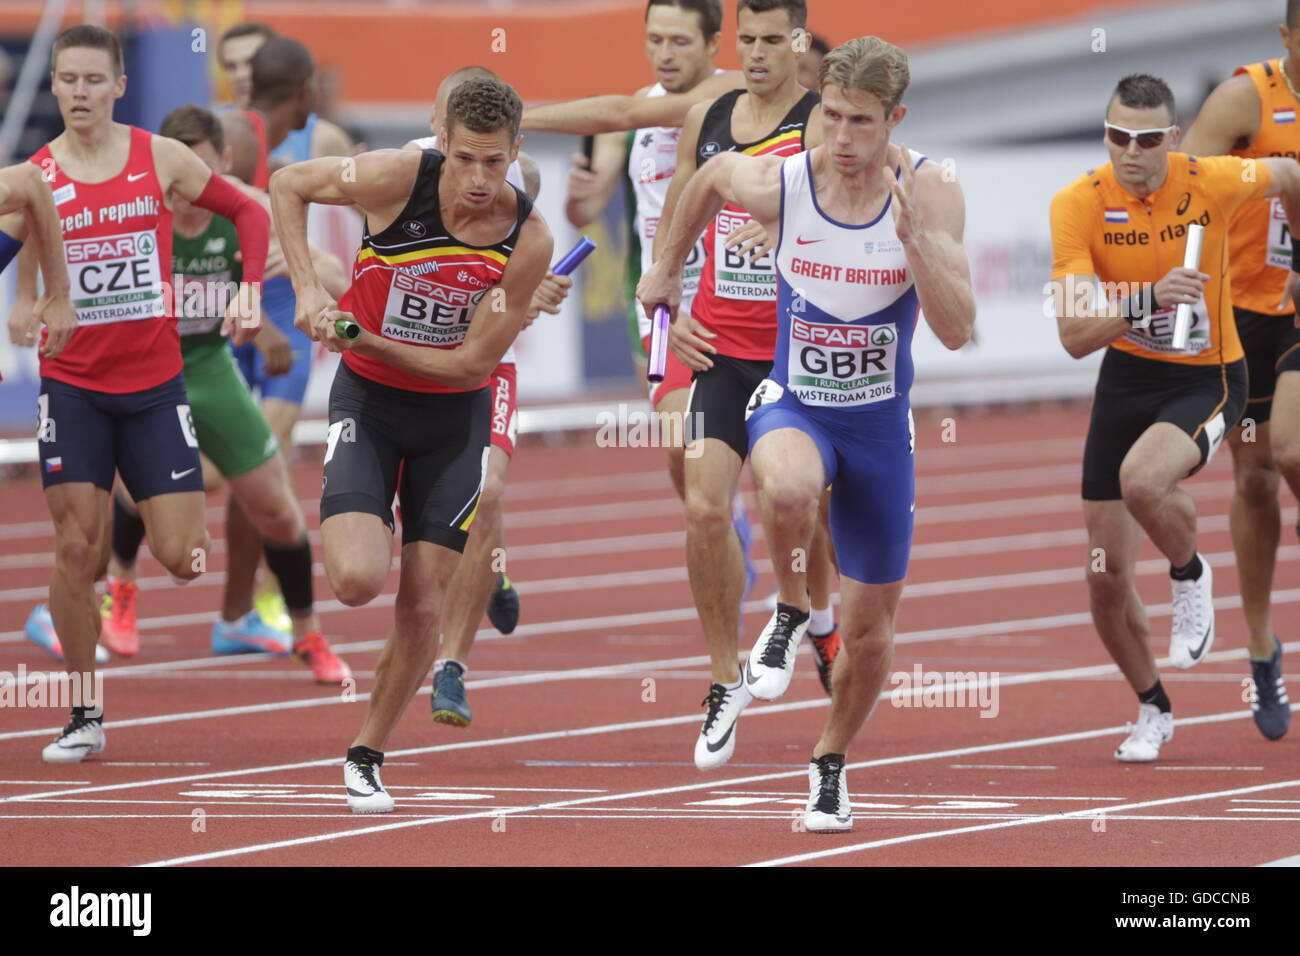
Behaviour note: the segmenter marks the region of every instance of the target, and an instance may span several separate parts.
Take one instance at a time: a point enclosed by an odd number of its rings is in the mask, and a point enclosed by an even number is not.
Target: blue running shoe
[[[52,616],[47,605],[41,604],[34,608],[26,622],[25,629],[26,636],[60,662],[64,660],[63,651],[52,620]],[[104,647],[96,645],[95,660],[97,664],[107,664],[111,656]]]
[[[745,510],[741,497],[738,493],[733,499],[733,525],[739,540],[745,567],[745,584],[742,596],[742,603],[747,599],[757,580],[758,574],[751,556],[753,541],[753,531]]]
[[[1279,639],[1275,636],[1275,652],[1268,661],[1249,660],[1255,687],[1254,698],[1251,703],[1252,715],[1258,728],[1267,739],[1276,740],[1284,737],[1289,725],[1291,710],[1281,670],[1282,647]]]
[[[211,647],[213,654],[222,655],[263,652],[286,657],[292,650],[292,635],[272,627],[264,622],[255,608],[242,617],[233,622],[216,621],[213,626]]]
[[[432,719],[436,722],[467,728],[471,722],[471,711],[466,699],[466,693],[464,683],[464,669],[461,664],[455,661],[448,661],[434,674],[432,701]]]

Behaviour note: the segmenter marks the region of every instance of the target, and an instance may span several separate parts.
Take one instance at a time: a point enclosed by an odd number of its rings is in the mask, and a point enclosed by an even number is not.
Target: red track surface
[[[1243,865],[1300,854],[1300,730],[1270,744],[1255,729],[1241,692],[1248,670],[1227,521],[1231,469],[1226,450],[1189,486],[1201,512],[1200,549],[1214,564],[1219,636],[1209,660],[1189,673],[1161,667],[1180,723],[1157,765],[1121,765],[1110,755],[1135,711],[1133,696],[1106,657],[1088,618],[1078,481],[1085,416],[1072,412],[956,417],[957,442],[944,444],[938,420],[919,423],[917,528],[909,583],[900,614],[894,671],[987,672],[1000,675],[996,717],[970,707],[900,708],[882,700],[849,755],[855,830],[835,837],[796,832],[797,812],[806,795],[806,761],[826,713],[824,697],[806,654],[785,699],[746,711],[732,764],[704,775],[690,761],[709,672],[684,570],[683,521],[656,450],[523,447],[508,495],[509,567],[522,595],[524,622],[511,637],[480,631],[468,683],[475,721],[467,731],[430,723],[426,684],[389,744],[383,778],[398,800],[397,813],[355,816],[344,806],[339,760],[360,724],[376,655],[391,622],[391,592],[365,609],[343,609],[317,576],[326,628],[358,674],[358,703],[313,684],[305,669],[264,655],[211,658],[206,644],[221,581],[220,543],[208,574],[182,590],[146,555],[142,565],[142,654],[105,668],[108,747],[83,765],[45,766],[38,755],[67,718],[62,710],[0,710],[0,828],[9,861],[57,866],[201,862],[238,865],[449,864],[746,864],[782,861],[833,864]],[[53,662],[20,634],[27,613],[48,587],[52,537],[36,479],[0,485],[0,671],[48,667]],[[1140,582],[1161,654],[1169,633],[1167,568],[1148,544]],[[1275,586],[1275,623],[1282,637],[1295,636],[1298,548],[1286,534]],[[743,651],[760,630],[772,576],[764,573],[746,610]],[[313,526],[319,467],[304,461],[293,470]]]

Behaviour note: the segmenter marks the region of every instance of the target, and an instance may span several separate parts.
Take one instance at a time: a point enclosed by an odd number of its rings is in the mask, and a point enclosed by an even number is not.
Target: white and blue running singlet
[[[889,193],[877,217],[863,225],[843,224],[824,214],[817,202],[809,150],[783,162],[780,235],[776,257],[778,289],[778,332],[773,371],[751,397],[747,421],[752,446],[767,432],[791,426],[808,434],[818,448],[831,493],[830,526],[841,573],[861,582],[883,584],[905,578],[914,520],[914,431],[908,395],[913,380],[912,338],[919,314],[919,303],[904,248],[895,231]],[[910,161],[918,168],[925,158],[912,151]]]

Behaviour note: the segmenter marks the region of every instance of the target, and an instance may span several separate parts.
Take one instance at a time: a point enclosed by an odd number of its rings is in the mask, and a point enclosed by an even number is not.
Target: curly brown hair
[[[473,76],[459,84],[449,97],[445,121],[449,139],[454,128],[460,123],[473,132],[493,133],[507,128],[511,143],[518,137],[523,109],[519,96],[510,85],[499,80]]]

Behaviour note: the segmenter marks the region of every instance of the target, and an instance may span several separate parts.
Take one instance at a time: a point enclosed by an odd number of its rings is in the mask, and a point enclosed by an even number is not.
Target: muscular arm
[[[964,199],[960,185],[954,179],[946,178],[937,164],[927,163],[915,172],[916,188],[915,204],[919,228],[912,230],[903,243],[923,314],[936,336],[948,349],[957,350],[969,341],[974,325],[976,310],[969,265],[963,243],[965,214]]]
[[[1228,154],[1234,149],[1248,147],[1259,134],[1260,104],[1258,92],[1249,76],[1243,74],[1230,78],[1222,83],[1207,97],[1195,121],[1178,146],[1180,150],[1199,156],[1211,156]]]
[[[533,293],[546,274],[553,249],[552,237],[543,219],[535,210],[522,228],[517,245],[498,284],[487,290],[478,305],[463,343],[452,350],[414,346],[363,331],[352,347],[355,352],[374,358],[403,371],[456,388],[476,388],[484,383],[522,328]]]
[[[665,245],[666,237],[672,224],[681,195],[697,171],[696,150],[703,121],[713,101],[709,100],[692,107],[684,122],[678,142],[675,172],[671,180],[655,235],[653,249],[653,260],[658,260]]]
[[[631,95],[613,95],[593,97],[524,110],[522,129],[586,135],[658,126],[671,127],[682,126],[689,111],[694,104],[714,98],[729,90],[744,87],[743,74],[738,71],[728,71],[708,78],[689,91],[650,98]]]
[[[68,296],[69,282],[66,268],[59,217],[48,185],[43,178],[41,170],[33,164],[26,162],[0,171],[0,213],[21,213],[22,226],[17,231],[32,241],[45,280],[47,296]],[[22,240],[24,236],[11,234],[16,239]]]

